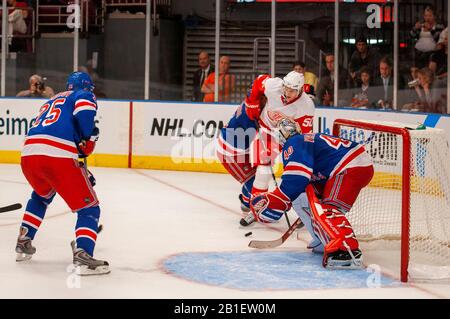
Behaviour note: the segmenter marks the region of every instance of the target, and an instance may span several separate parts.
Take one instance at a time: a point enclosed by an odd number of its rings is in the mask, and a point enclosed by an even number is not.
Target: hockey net
[[[339,119],[334,122],[333,134],[366,145],[366,150],[371,156],[374,162],[375,174],[370,184],[361,193],[348,216],[363,250],[366,263],[379,265],[383,270],[396,276],[400,275],[401,281],[439,281],[448,282],[450,277],[450,152],[446,136],[443,130],[399,123],[344,120]]]

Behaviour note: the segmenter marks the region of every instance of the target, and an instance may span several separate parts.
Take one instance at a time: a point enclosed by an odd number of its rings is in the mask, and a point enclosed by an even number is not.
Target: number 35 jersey
[[[77,91],[68,91],[57,94],[41,106],[39,113],[27,134],[22,151],[22,156],[39,155],[44,155],[52,157],[69,158],[78,159],[78,153],[77,145],[83,140],[87,140],[91,135],[95,125],[94,121],[97,110],[97,102],[94,94],[88,91],[82,90]]]

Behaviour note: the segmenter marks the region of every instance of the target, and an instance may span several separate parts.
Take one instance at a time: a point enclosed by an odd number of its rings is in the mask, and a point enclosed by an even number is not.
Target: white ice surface
[[[0,214],[0,298],[228,298],[450,298],[450,285],[437,284],[408,284],[398,287],[382,288],[245,291],[202,284],[179,278],[164,271],[161,263],[169,256],[184,252],[251,251],[247,246],[249,239],[277,239],[287,226],[284,221],[270,227],[255,225],[250,228],[241,228],[238,223],[241,216],[236,197],[240,186],[229,176],[221,174],[102,168],[92,167],[97,180],[96,190],[101,203],[103,231],[98,238],[95,256],[110,261],[112,273],[106,276],[82,277],[78,283],[66,269],[71,265],[71,252],[69,244],[73,237],[73,230],[76,218],[58,196],[48,210],[46,217],[34,241],[38,252],[29,263],[16,263],[14,249],[19,226],[23,211],[11,212]],[[22,174],[19,165],[0,164],[0,206],[20,202],[25,206],[31,191]],[[306,251],[307,234],[301,231],[298,240],[294,234],[278,251]],[[248,230],[253,232],[252,238],[243,236]],[[79,283],[81,288],[69,288],[75,284]]]

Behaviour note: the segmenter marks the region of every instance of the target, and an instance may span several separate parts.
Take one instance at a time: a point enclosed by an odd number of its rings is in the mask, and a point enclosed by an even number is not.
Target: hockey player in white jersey
[[[272,78],[268,75],[260,75],[254,81],[242,105],[238,108],[226,127],[222,129],[219,139],[218,156],[223,165],[236,180],[242,184],[242,190],[239,196],[242,212],[249,212],[249,204],[251,197],[267,191],[272,175],[272,165],[280,151],[276,132],[278,124],[282,119],[288,118],[296,123],[300,132],[305,133],[313,132],[313,118],[315,110],[314,101],[303,91],[304,79],[302,74],[292,71],[283,78]],[[246,219],[241,221],[241,225],[246,226],[253,222],[253,214],[248,214]]]

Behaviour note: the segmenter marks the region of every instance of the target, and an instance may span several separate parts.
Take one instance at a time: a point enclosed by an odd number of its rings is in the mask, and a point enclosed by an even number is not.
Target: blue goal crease
[[[199,253],[183,253],[169,257],[163,264],[164,268],[178,276],[196,282],[220,287],[244,290],[280,290],[325,289],[377,288],[399,286],[400,282],[377,273],[370,269],[344,270],[330,270],[322,267],[322,255],[315,254],[308,252],[282,252],[272,251],[270,252],[221,252]]]

